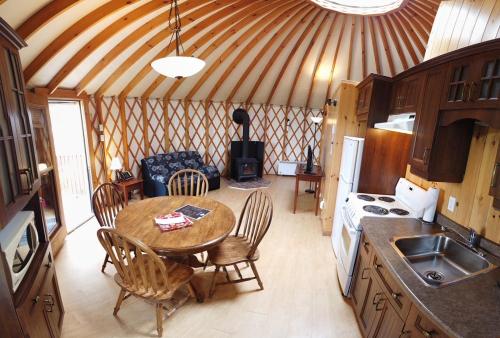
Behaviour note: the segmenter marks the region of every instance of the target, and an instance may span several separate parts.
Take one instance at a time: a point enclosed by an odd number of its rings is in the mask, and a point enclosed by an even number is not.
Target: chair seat
[[[175,291],[180,287],[189,282],[194,272],[193,268],[178,263],[166,258],[162,258],[167,270],[169,285],[156,291],[150,288],[148,289],[139,287],[139,291],[135,286],[125,284],[119,275],[120,274],[115,274],[114,278],[117,284],[126,290],[133,293],[138,296],[145,298],[152,298],[160,300],[163,300],[171,298]],[[161,279],[161,271],[156,269],[155,273],[159,282]],[[140,271],[136,271],[137,280],[141,281],[141,275]],[[145,267],[146,270],[149,274],[149,267],[146,262]]]
[[[210,262],[215,265],[230,265],[250,260],[255,262],[258,258],[259,254],[257,250],[254,254],[253,257],[249,258],[248,254],[251,248],[251,244],[245,238],[241,237],[229,236],[231,237],[226,238],[223,242],[216,247],[208,251],[208,255]]]

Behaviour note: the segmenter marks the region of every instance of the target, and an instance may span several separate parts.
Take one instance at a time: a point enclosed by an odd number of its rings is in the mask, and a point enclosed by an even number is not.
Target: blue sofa
[[[142,168],[142,174],[144,181],[144,194],[150,197],[164,196],[168,194],[168,182],[171,176],[176,172],[183,169],[194,169],[200,171],[207,177],[209,185],[209,190],[220,189],[220,173],[216,166],[205,166],[200,154],[196,151],[182,151],[178,152],[173,152],[165,154],[159,154],[145,158],[141,160]]]

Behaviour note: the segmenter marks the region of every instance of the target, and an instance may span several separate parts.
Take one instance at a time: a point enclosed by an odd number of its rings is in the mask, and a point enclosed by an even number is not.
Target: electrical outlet
[[[323,199],[320,203],[320,209],[324,209],[325,205],[325,201]]]
[[[450,195],[448,203],[448,207],[447,207],[450,212],[454,212],[456,207],[457,203],[456,197]]]

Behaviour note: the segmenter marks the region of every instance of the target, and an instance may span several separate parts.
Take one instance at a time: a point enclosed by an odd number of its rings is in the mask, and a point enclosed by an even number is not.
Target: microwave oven
[[[39,240],[34,218],[34,211],[21,211],[15,215],[13,219],[0,231],[0,250],[7,267],[5,272],[10,276],[9,280],[12,291],[15,292],[26,274],[32,261],[36,251],[39,246]]]

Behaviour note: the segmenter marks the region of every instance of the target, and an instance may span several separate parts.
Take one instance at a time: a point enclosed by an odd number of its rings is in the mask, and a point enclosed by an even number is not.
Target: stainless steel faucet
[[[461,243],[479,255],[483,257],[486,255],[482,252],[483,251],[478,250],[481,237],[474,229],[469,229],[468,238],[467,238],[459,233],[459,232],[451,230],[447,227],[443,225],[441,225],[441,230],[444,232],[451,232],[457,235],[462,239],[460,240],[456,240]]]

